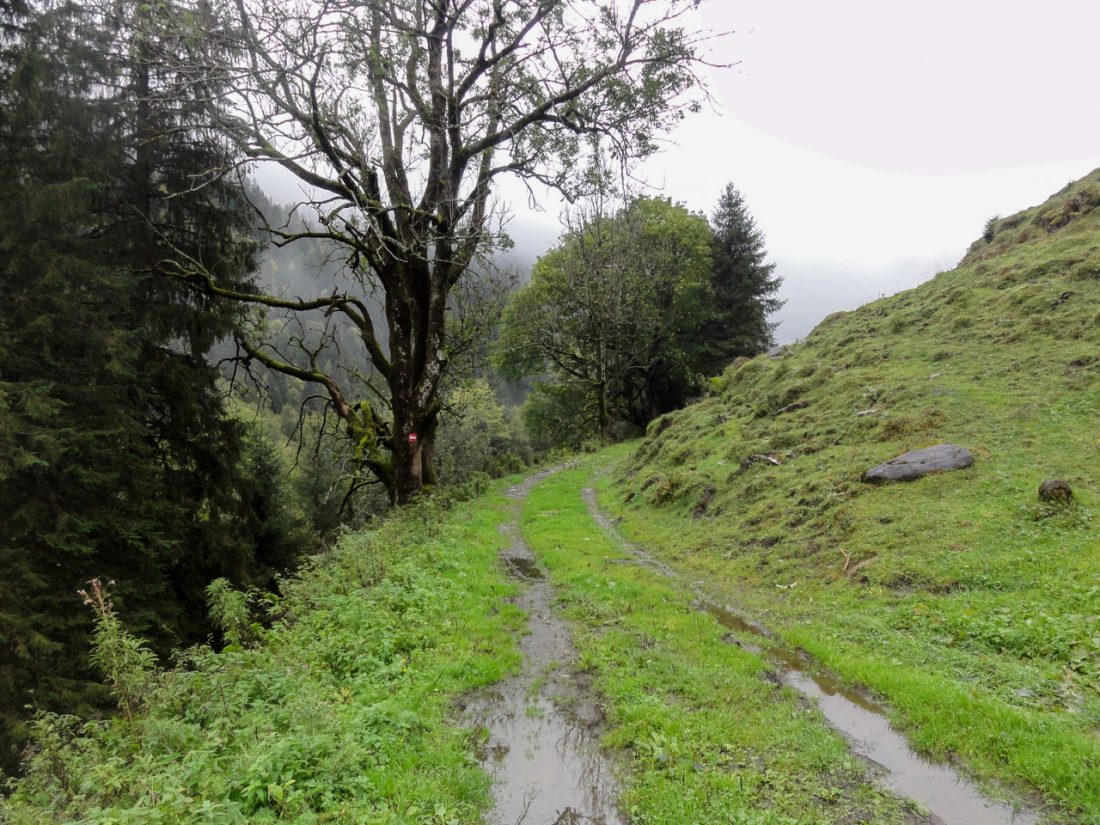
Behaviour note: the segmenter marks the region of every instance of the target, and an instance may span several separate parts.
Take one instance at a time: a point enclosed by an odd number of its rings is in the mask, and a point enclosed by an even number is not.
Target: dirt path
[[[589,685],[572,667],[575,657],[570,630],[553,612],[553,591],[520,534],[517,522],[519,508],[530,487],[561,467],[539,472],[506,493],[516,501],[517,517],[501,528],[512,541],[500,557],[510,575],[524,586],[515,603],[528,614],[528,633],[518,642],[523,658],[520,673],[472,696],[464,711],[468,720],[489,730],[481,755],[494,780],[494,804],[488,820],[498,825],[626,825],[615,806],[619,790],[610,763],[598,747],[602,716]]]
[[[712,615],[726,628],[757,638],[755,643],[738,642],[730,635],[729,640],[764,656],[770,663],[781,682],[814,702],[831,726],[847,738],[853,752],[877,765],[881,784],[899,795],[916,801],[931,813],[934,821],[950,825],[1033,825],[1039,821],[1037,815],[992,800],[949,765],[928,760],[913,751],[905,737],[890,725],[884,708],[856,691],[849,690],[833,677],[819,671],[803,654],[777,647],[773,634],[764,627],[711,598],[697,583],[685,581],[677,571],[623,538],[613,520],[600,510],[594,489],[586,488],[581,493],[590,513],[597,524],[633,555],[638,563],[689,588],[695,597],[698,608]]]

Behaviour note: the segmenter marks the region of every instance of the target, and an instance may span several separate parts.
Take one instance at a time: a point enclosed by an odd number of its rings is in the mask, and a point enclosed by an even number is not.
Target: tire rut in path
[[[574,670],[575,653],[569,628],[553,612],[553,590],[518,530],[518,510],[530,487],[560,467],[537,473],[506,493],[516,501],[517,517],[501,528],[512,541],[500,559],[511,577],[522,583],[522,590],[514,603],[528,614],[528,632],[519,641],[522,663],[520,673],[476,693],[467,700],[464,714],[467,722],[488,729],[488,739],[479,754],[493,778],[494,803],[488,820],[499,825],[626,825],[616,809],[618,786],[610,763],[599,747],[603,717],[586,678]]]
[[[853,752],[882,768],[880,783],[897,794],[920,803],[933,815],[933,821],[947,825],[1034,825],[1040,820],[1035,813],[989,799],[978,788],[949,765],[924,758],[913,750],[905,737],[890,725],[886,709],[858,692],[847,688],[836,678],[813,668],[811,661],[803,653],[776,647],[774,636],[768,629],[727,606],[715,601],[696,582],[687,582],[679,572],[621,536],[615,521],[600,509],[594,489],[586,487],[581,494],[592,517],[601,528],[627,551],[638,564],[681,583],[694,595],[696,608],[711,614],[725,628],[758,637],[760,645],[737,643],[765,657],[775,670],[781,682],[814,702],[832,727],[846,737]]]

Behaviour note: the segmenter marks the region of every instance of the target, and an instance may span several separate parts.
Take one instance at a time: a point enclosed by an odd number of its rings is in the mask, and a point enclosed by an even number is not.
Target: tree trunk
[[[395,504],[402,505],[407,504],[419,494],[423,483],[422,446],[416,424],[416,417],[404,415],[395,403],[394,408],[393,462],[394,475],[391,498]],[[415,436],[415,442],[410,439]]]
[[[640,422],[643,429],[650,422],[656,419],[658,415],[658,411],[655,386],[659,373],[659,362],[653,358],[646,372],[645,385],[645,403],[644,420]]]
[[[597,385],[597,410],[599,434],[602,442],[607,443],[611,442],[611,418],[609,410],[606,381],[600,380]]]
[[[607,384],[608,380],[605,359],[605,351],[604,342],[602,337],[598,340],[597,347],[596,379],[598,428],[601,441],[608,444],[611,440],[611,417],[609,408]]]
[[[399,505],[407,504],[420,494],[425,485],[436,485],[437,479],[434,463],[434,456],[437,434],[437,417],[418,414],[406,417],[399,415],[395,405],[395,421],[393,449],[393,480],[390,492],[392,501]],[[415,443],[409,438],[415,434]]]
[[[430,421],[423,424],[421,438],[422,482],[423,486],[435,486],[439,483],[435,463],[435,454],[437,439],[438,416],[433,416]]]

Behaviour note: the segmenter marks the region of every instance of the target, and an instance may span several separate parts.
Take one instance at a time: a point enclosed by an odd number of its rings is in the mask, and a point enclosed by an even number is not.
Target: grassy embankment
[[[730,367],[703,402],[653,423],[645,440],[610,453],[616,469],[600,483],[604,508],[624,518],[625,533],[775,629],[841,676],[885,698],[917,747],[1041,795],[1075,822],[1100,822],[1100,171],[1033,209],[997,222],[956,269],[910,291],[831,317],[780,358],[759,357]],[[973,467],[904,484],[874,487],[860,482],[863,470],[908,450],[943,442],[966,445],[977,457]],[[1041,505],[1035,488],[1046,478],[1064,478],[1075,488],[1075,503],[1068,507]]]
[[[497,528],[512,510],[501,494],[491,494],[446,514],[432,513],[429,506],[393,519],[379,530],[348,536],[314,567],[287,585],[285,597],[273,607],[277,622],[252,648],[194,652],[184,668],[156,676],[133,723],[122,717],[80,728],[74,721],[55,718],[40,722],[40,749],[8,800],[0,800],[0,821],[38,825],[49,823],[372,823],[434,825],[477,822],[488,801],[489,780],[476,762],[470,737],[454,723],[454,698],[504,676],[519,664],[515,636],[524,619],[504,598],[515,590],[499,570],[496,555],[504,540]]]
[[[433,825],[480,823],[488,802],[489,780],[475,759],[476,740],[455,721],[455,701],[472,690],[500,679],[518,665],[515,637],[525,619],[508,600],[516,587],[504,580],[497,557],[514,504],[495,492],[441,514],[429,505],[396,517],[377,531],[351,535],[285,588],[285,597],[269,609],[279,620],[248,648],[190,652],[185,667],[155,676],[137,715],[84,726],[54,716],[41,721],[38,752],[0,810],[0,820],[23,823],[371,823]],[[607,743],[629,756],[626,803],[636,824],[737,822],[752,825],[854,821],[896,823],[907,820],[903,803],[872,785],[867,768],[804,704],[769,681],[761,660],[723,641],[717,624],[691,607],[689,593],[637,566],[614,564],[624,555],[591,521],[578,494],[586,470],[567,472],[537,487],[524,514],[524,529],[547,562],[579,634],[580,666],[596,674],[613,723]]]
[[[285,587],[285,597],[268,608],[278,621],[247,648],[191,651],[183,668],[154,675],[137,715],[83,726],[54,716],[40,722],[38,751],[0,810],[0,820],[21,823],[370,823],[436,825],[480,822],[488,801],[488,779],[474,756],[476,740],[455,722],[454,701],[516,669],[515,636],[525,620],[508,599],[516,587],[503,579],[497,556],[514,503],[492,493],[444,514],[425,507],[398,516],[378,530],[352,535]],[[591,520],[578,493],[588,470],[573,470],[537,486],[525,510],[523,529],[547,564],[578,632],[579,666],[594,674],[612,723],[606,743],[628,757],[625,805],[636,824],[734,822],[753,825],[851,821],[897,823],[911,819],[903,803],[873,785],[866,766],[794,695],[775,686],[759,658],[723,641],[720,627],[692,607],[689,592],[641,567],[619,564],[625,555]]]

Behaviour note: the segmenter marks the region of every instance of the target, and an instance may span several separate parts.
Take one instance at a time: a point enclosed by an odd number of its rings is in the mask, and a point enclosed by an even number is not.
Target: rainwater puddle
[[[853,751],[886,769],[879,782],[895,793],[918,803],[947,825],[1033,825],[1040,820],[1033,812],[1016,810],[1011,806],[988,799],[975,785],[947,765],[930,761],[913,751],[904,736],[891,728],[884,708],[856,691],[844,687],[833,677],[813,671],[807,657],[795,651],[785,650],[770,645],[772,634],[765,628],[730,609],[708,599],[697,585],[690,585],[696,598],[696,607],[713,616],[723,626],[734,631],[759,637],[761,645],[738,643],[746,649],[764,656],[771,662],[782,683],[814,701],[832,727],[846,736]],[[679,574],[618,535],[615,523],[598,509],[594,491],[585,489],[583,495],[591,513],[599,524],[614,535],[644,566],[679,579]]]
[[[571,671],[574,654],[569,628],[552,613],[553,592],[513,522],[503,528],[513,543],[500,557],[510,576],[526,585],[515,603],[528,614],[528,633],[519,640],[523,666],[517,675],[477,693],[466,703],[466,720],[488,730],[488,739],[479,755],[493,778],[494,803],[488,820],[496,825],[627,825],[614,807],[619,789],[610,764],[599,748],[602,717],[583,678]],[[508,492],[512,498],[522,499],[532,480]]]
[[[745,646],[765,655],[776,670],[783,684],[814,700],[831,726],[845,735],[855,752],[886,769],[880,783],[899,795],[916,801],[947,825],[1031,825],[1038,822],[1038,816],[988,799],[978,788],[947,765],[930,761],[912,750],[904,736],[891,728],[884,708],[861,694],[844,686],[833,677],[812,670],[806,657],[796,652],[777,648]],[[760,635],[757,626],[727,608],[705,601],[699,607],[717,618],[723,626],[742,632]]]
[[[617,786],[605,762],[598,756],[598,743],[585,720],[574,718],[542,695],[532,700],[508,692],[498,697],[500,701],[484,708],[481,723],[489,729],[490,737],[482,756],[494,780],[494,804],[488,820],[499,825],[559,825],[576,824],[623,825],[615,809]]]
[[[540,580],[544,578],[534,559],[529,557],[506,554],[501,557],[510,577],[521,580],[530,581]]]

